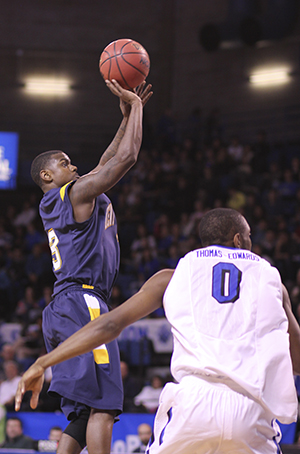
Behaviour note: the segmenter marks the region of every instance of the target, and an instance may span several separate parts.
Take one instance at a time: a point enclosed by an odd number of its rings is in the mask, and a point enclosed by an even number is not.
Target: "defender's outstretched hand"
[[[24,374],[19,382],[18,387],[15,398],[15,411],[19,411],[22,401],[24,395],[26,391],[32,391],[32,395],[30,401],[30,405],[32,409],[36,408],[38,403],[39,395],[42,389],[44,381],[44,368],[38,364],[34,363]]]

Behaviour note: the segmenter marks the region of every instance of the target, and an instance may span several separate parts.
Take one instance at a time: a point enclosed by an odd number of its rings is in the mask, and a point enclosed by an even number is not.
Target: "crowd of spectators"
[[[279,269],[283,281],[289,290],[295,315],[300,322],[300,148],[269,143],[264,131],[260,131],[251,143],[245,143],[237,135],[226,140],[219,122],[219,111],[213,111],[206,123],[206,128],[200,127],[200,114],[196,108],[179,131],[171,111],[166,111],[160,120],[156,131],[146,131],[144,143],[137,163],[125,177],[108,194],[113,204],[117,217],[121,251],[120,273],[110,299],[110,307],[116,307],[138,290],[147,278],[163,267],[174,268],[180,258],[190,250],[199,247],[198,227],[203,214],[210,209],[222,206],[237,209],[247,218],[252,230],[253,251],[264,257]],[[50,302],[53,282],[50,252],[38,213],[38,203],[43,194],[36,188],[26,188],[23,194],[20,190],[1,202],[0,230],[0,334],[5,323],[15,324],[20,327],[18,335],[9,343],[1,337],[0,368],[0,382],[7,380],[6,361],[14,361],[18,367],[18,376],[39,356],[45,352],[41,329],[42,310]],[[58,404],[50,404],[44,392],[39,411],[54,410]],[[158,310],[149,317],[164,317],[163,310]]]

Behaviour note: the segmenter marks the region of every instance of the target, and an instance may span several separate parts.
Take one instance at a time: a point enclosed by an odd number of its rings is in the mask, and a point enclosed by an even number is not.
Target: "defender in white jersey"
[[[204,247],[189,253],[180,261],[174,273],[170,270],[163,270],[146,282],[140,291],[121,306],[91,322],[49,354],[39,359],[24,375],[20,383],[16,398],[16,409],[18,409],[25,391],[32,390],[32,407],[36,406],[45,368],[87,351],[116,337],[124,327],[158,308],[163,298],[166,315],[172,326],[174,341],[171,370],[177,383],[168,383],[161,393],[160,404],[155,420],[152,440],[147,449],[148,454],[260,453],[273,454],[279,451],[280,430],[274,419],[287,423],[295,421],[297,416],[297,399],[292,372],[300,374],[300,329],[292,313],[287,292],[282,285],[278,271],[267,262],[251,252],[250,228],[243,216],[234,210],[226,209],[215,209],[206,214],[200,225],[200,237]]]

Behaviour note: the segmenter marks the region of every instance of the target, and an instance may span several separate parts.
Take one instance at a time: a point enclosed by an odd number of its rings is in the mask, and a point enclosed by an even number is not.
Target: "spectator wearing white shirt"
[[[14,406],[15,394],[17,390],[18,384],[21,378],[19,374],[18,362],[11,360],[4,362],[3,366],[4,372],[6,378],[0,385],[0,404],[6,407],[6,411],[14,411]]]
[[[154,413],[157,409],[159,404],[159,397],[163,387],[164,383],[162,378],[158,375],[154,375],[151,380],[151,384],[143,387],[141,391],[134,399],[134,404],[137,406],[143,406],[146,412],[150,413]]]

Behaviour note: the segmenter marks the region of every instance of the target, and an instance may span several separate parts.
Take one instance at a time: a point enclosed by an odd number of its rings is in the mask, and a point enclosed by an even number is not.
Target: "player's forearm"
[[[142,122],[143,112],[142,103],[139,98],[132,103],[130,112],[124,135],[121,141],[116,154],[116,158],[125,165],[127,162],[130,167],[136,162],[140,149],[142,141]]]
[[[110,338],[114,333],[108,331],[108,324],[101,320],[110,314],[104,314],[100,317],[90,322],[49,353],[39,358],[36,363],[45,369],[71,358],[88,352],[94,349],[101,343],[109,342]],[[95,322],[99,324],[100,320],[102,329],[101,333],[104,341],[98,342],[98,335],[99,329],[96,330]]]
[[[129,117],[124,117],[118,130],[113,140],[100,159],[99,166],[102,166],[118,153],[121,144],[120,159],[126,158],[129,145],[130,149],[129,150],[133,157],[135,162],[140,148],[142,137],[142,105],[140,99],[137,99],[132,105]],[[98,165],[97,167],[93,170],[97,170]]]

